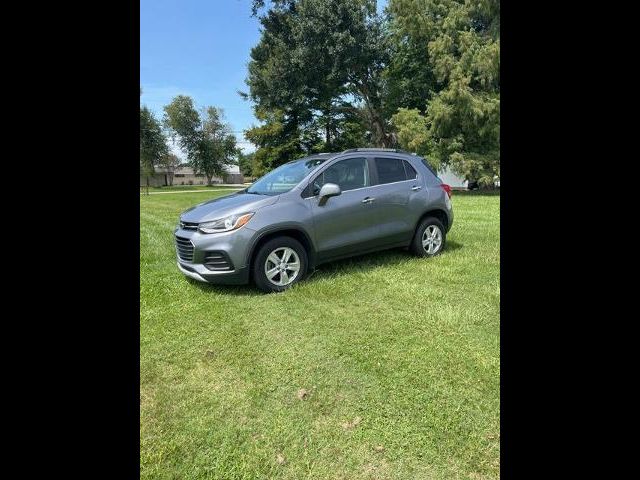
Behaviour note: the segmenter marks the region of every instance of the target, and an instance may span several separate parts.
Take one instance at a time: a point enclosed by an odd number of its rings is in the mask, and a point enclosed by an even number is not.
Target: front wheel
[[[266,292],[280,292],[289,288],[304,277],[307,267],[307,255],[303,246],[293,238],[284,236],[271,239],[259,248],[253,267],[253,276],[256,286]]]
[[[410,249],[413,254],[424,257],[438,255],[444,248],[446,240],[446,232],[444,227],[440,220],[434,217],[427,217],[421,222],[416,230]]]

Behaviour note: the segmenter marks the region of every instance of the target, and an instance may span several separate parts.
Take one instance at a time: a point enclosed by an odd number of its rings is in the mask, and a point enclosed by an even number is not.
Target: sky
[[[222,108],[227,122],[231,125],[240,146],[245,152],[251,152],[256,148],[244,139],[243,130],[258,123],[253,114],[251,101],[242,100],[237,91],[249,91],[245,81],[251,48],[258,43],[260,36],[259,20],[251,16],[251,0],[140,0],[140,82],[143,92],[139,102],[152,110],[158,119],[162,119],[163,109],[176,95],[183,94],[193,98],[197,107],[214,106]],[[387,0],[378,0],[378,11],[383,8]]]

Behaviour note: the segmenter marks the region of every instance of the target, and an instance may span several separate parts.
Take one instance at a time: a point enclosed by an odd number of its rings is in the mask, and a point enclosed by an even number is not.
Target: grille
[[[205,267],[213,271],[223,271],[232,270],[233,266],[228,256],[223,252],[215,251],[213,252],[207,252],[205,256],[204,263]]]
[[[185,261],[192,262],[193,260],[194,247],[190,240],[182,237],[177,236],[175,237],[176,243],[176,247],[178,255],[180,259]]]
[[[199,224],[195,222],[189,222],[181,221],[180,224],[181,228],[185,230],[197,230]]]

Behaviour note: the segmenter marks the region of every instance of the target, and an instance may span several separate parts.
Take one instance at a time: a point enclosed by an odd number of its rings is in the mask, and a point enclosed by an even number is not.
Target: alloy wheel
[[[300,269],[300,260],[298,255],[292,248],[286,247],[281,247],[272,251],[267,257],[264,267],[265,274],[268,280],[275,285],[280,286],[286,286],[293,282],[298,276]]]
[[[422,244],[423,248],[427,254],[432,255],[439,251],[442,245],[442,233],[440,229],[437,225],[429,225],[424,231],[422,238]]]

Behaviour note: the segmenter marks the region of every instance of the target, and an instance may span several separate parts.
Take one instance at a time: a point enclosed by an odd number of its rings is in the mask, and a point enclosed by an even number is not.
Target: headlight
[[[209,222],[199,224],[198,229],[203,233],[220,233],[235,230],[246,224],[254,214],[254,211],[249,213],[239,214],[229,216]]]

